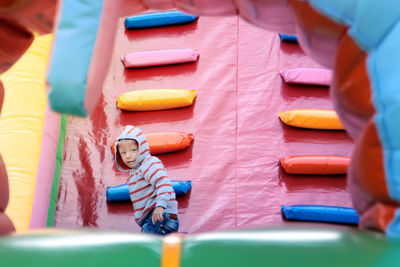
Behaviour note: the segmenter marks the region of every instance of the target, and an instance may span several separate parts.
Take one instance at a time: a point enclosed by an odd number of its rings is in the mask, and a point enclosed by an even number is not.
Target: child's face
[[[118,145],[118,149],[121,157],[125,165],[129,167],[130,168],[134,168],[137,156],[138,151],[138,147],[136,141],[132,140],[121,140]]]

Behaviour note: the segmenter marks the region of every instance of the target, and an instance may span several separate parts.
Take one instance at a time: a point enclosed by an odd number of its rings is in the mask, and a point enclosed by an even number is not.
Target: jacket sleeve
[[[166,208],[168,201],[173,198],[174,192],[171,183],[164,166],[159,159],[152,160],[152,161],[144,172],[144,179],[150,183],[155,189],[156,193],[156,207],[162,206],[160,207]]]

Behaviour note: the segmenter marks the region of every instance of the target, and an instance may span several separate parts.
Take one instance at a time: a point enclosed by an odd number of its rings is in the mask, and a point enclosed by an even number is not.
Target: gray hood
[[[145,136],[142,131],[138,128],[134,126],[130,125],[126,126],[121,134],[115,143],[115,161],[118,169],[122,171],[126,172],[130,171],[130,167],[129,169],[123,162],[118,150],[118,141],[122,140],[123,139],[129,139],[136,140],[138,144],[138,155],[136,159],[135,168],[136,169],[141,163],[144,160],[150,157],[151,157],[149,146],[145,137]]]

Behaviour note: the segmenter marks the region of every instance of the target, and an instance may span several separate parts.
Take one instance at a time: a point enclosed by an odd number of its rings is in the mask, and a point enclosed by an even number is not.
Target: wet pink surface
[[[308,204],[329,205],[352,207],[344,176],[294,176],[283,173],[278,162],[280,157],[291,155],[327,155],[350,156],[353,144],[345,132],[297,129],[283,125],[278,118],[279,111],[298,108],[312,108],[333,109],[328,89],[323,87],[285,85],[278,72],[282,69],[301,67],[321,67],[305,55],[296,43],[281,43],[278,34],[254,27],[235,16],[225,17],[200,17],[195,23],[184,25],[126,32],[121,19],[117,35],[112,62],[101,99],[93,115],[89,118],[70,117],[67,128],[64,157],[54,226],[66,228],[86,226],[107,229],[140,231],[133,218],[133,211],[130,203],[106,203],[105,187],[127,183],[127,175],[116,170],[109,146],[125,124],[138,125],[144,132],[183,131],[194,134],[194,144],[184,151],[159,155],[166,167],[171,178],[175,180],[192,180],[192,188],[188,195],[178,198],[179,206],[180,232],[192,233],[241,227],[264,226],[284,223],[280,210],[280,205]],[[197,89],[197,98],[191,107],[164,111],[144,112],[124,112],[117,109],[115,103],[118,96],[126,91],[156,88],[172,88]],[[201,51],[198,62],[177,65],[125,70],[120,60],[121,55],[138,51],[180,48],[193,48]]]

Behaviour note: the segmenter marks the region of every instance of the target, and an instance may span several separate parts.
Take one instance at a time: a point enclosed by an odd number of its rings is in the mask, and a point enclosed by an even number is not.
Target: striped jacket
[[[138,127],[127,125],[116,141],[115,146],[116,155],[115,158],[116,164],[119,170],[127,172],[130,171],[129,182],[129,186],[130,196],[134,210],[134,216],[137,223],[142,227],[144,220],[148,214],[152,212],[154,208],[159,206],[164,207],[164,212],[174,214],[178,214],[178,205],[176,199],[175,193],[172,187],[164,166],[158,158],[150,154],[150,150],[144,134]],[[129,169],[123,162],[118,150],[118,141],[122,139],[133,139],[137,141],[138,145],[138,153],[134,169]]]

